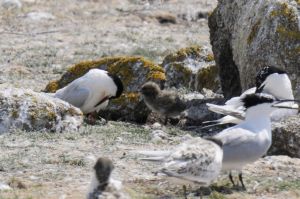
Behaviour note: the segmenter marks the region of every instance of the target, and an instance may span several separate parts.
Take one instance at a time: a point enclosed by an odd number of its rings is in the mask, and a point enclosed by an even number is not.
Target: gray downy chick
[[[98,196],[102,194],[102,192],[104,192],[109,183],[111,173],[114,168],[114,166],[111,160],[107,158],[99,158],[95,164],[93,168],[94,168],[94,174],[93,179],[90,186],[90,190],[88,194],[87,199],[98,199]]]
[[[145,104],[153,111],[165,116],[165,119],[164,124],[166,125],[169,117],[175,117],[180,116],[180,115],[187,107],[185,102],[174,92],[162,90],[160,88],[156,83],[150,81],[144,84],[141,89],[141,93],[143,97]]]
[[[127,199],[131,198],[129,196],[123,188],[122,182],[118,180],[112,179],[111,174],[114,168],[114,166],[111,160],[107,158],[99,158],[95,164],[93,170],[94,170],[93,175],[92,181],[87,195],[87,199]]]

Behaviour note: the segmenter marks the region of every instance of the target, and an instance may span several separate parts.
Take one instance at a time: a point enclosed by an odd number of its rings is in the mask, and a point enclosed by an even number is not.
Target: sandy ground
[[[160,1],[116,0],[51,0],[47,1],[39,0],[24,0],[22,8],[18,10],[6,11],[1,10],[0,19],[0,83],[5,82],[17,87],[29,88],[38,91],[44,88],[48,81],[58,78],[70,65],[82,60],[99,58],[103,56],[118,55],[139,55],[144,56],[160,64],[165,55],[182,47],[193,45],[209,45],[209,32],[206,19],[198,18],[199,13],[209,13],[216,5],[216,0],[209,1],[203,0],[164,0]],[[117,166],[112,176],[123,181],[127,191],[135,198],[183,198],[181,187],[169,183],[153,175],[152,171],[158,168],[155,164],[138,161],[135,151],[145,149],[168,148],[172,145],[180,143],[183,135],[194,132],[183,132],[174,127],[168,126],[162,129],[170,135],[171,141],[164,141],[160,143],[153,143],[150,134],[153,129],[148,125],[143,126],[118,122],[110,122],[103,126],[83,126],[79,132],[67,132],[58,134],[18,131],[0,135],[0,181],[10,185],[14,189],[7,191],[0,191],[0,198],[50,198],[69,199],[84,198],[91,176],[91,168],[96,158],[102,156],[110,157]],[[278,157],[266,157],[247,167],[244,171],[247,191],[232,189],[225,173],[214,186],[216,191],[208,197],[213,198],[300,198],[300,160],[282,156]],[[171,15],[176,17],[176,24],[159,24],[157,16]],[[196,198],[196,188],[190,188],[189,198]],[[33,17],[33,13],[44,12],[43,17]]]

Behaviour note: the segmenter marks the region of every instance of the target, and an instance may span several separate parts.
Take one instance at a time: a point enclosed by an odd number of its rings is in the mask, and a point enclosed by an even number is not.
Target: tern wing
[[[240,145],[243,143],[251,142],[256,139],[256,137],[254,133],[250,131],[240,127],[232,127],[227,129],[226,129],[214,136],[214,138],[216,138],[222,141],[223,145],[223,147],[230,146]]]
[[[236,165],[233,167],[239,167],[239,163],[245,163],[254,161],[266,153],[269,147],[270,147],[271,141],[266,138],[260,138],[257,134],[243,128],[236,128],[232,127],[231,129],[225,130],[219,134],[218,133],[215,137],[223,141],[223,145],[224,157],[223,164],[223,168],[232,168],[232,165]]]
[[[66,87],[57,91],[57,92],[55,95],[55,97],[59,98],[65,101],[66,101],[76,107],[82,107],[84,104],[90,93],[90,91],[86,88],[81,87],[77,82],[73,82]]]
[[[222,165],[222,161],[223,153],[221,148],[213,142],[209,141],[199,138],[194,138],[180,145],[169,157],[166,161],[165,165],[161,172],[169,176],[178,178],[198,183],[209,183],[217,177],[221,169]]]
[[[180,109],[182,111],[186,109],[186,105],[178,96],[171,93],[165,93],[162,95],[158,96],[157,102],[157,106],[159,107],[163,107],[168,111],[170,111],[176,109]]]

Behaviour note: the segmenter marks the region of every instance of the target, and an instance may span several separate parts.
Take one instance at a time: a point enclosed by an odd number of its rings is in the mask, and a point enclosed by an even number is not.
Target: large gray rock
[[[166,86],[180,88],[184,87],[190,90],[195,91],[200,91],[204,88],[210,89],[214,91],[218,90],[220,87],[219,80],[218,69],[215,64],[213,55],[210,48],[202,46],[193,46],[181,49],[165,57],[163,61],[162,66],[165,70],[166,76]]]
[[[204,89],[202,93],[203,94],[197,93],[191,93],[184,95],[187,105],[187,107],[185,119],[186,119],[185,126],[198,126],[202,125],[202,122],[207,121],[209,121],[217,119],[220,117],[219,114],[209,111],[207,105],[206,107],[206,103],[220,104],[224,104],[224,99],[222,95],[220,95],[216,94],[209,90],[205,89]],[[207,129],[204,130],[207,131]]]
[[[269,151],[269,154],[273,154],[288,155],[292,157],[295,157],[300,158],[300,115],[296,115],[298,116],[293,116],[285,119],[282,121],[278,123],[274,123],[272,132],[273,134],[273,142],[271,147]]]
[[[291,0],[278,0],[268,1],[246,0],[219,0],[218,5],[209,18],[210,38],[217,66],[219,66],[219,72],[221,81],[222,89],[226,98],[239,94],[244,90],[255,85],[255,76],[258,70],[266,65],[273,65],[287,70],[295,89],[295,94],[299,99],[300,96],[300,22],[299,1]]]
[[[50,96],[44,93],[38,93],[31,90],[26,89],[10,88],[0,89],[0,134],[11,131],[13,129],[20,129],[28,131],[36,131],[43,130],[55,132],[59,132],[63,130],[71,131],[73,130],[77,130],[82,123],[83,119],[83,115],[81,111],[77,108],[61,100]]]

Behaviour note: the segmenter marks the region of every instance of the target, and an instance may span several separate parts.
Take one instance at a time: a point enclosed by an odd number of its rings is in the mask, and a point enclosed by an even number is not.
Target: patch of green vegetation
[[[253,39],[256,37],[261,24],[261,20],[259,20],[252,26],[250,34],[248,35],[247,42],[248,45],[252,43]]]
[[[152,60],[158,59],[156,58],[162,55],[160,53],[153,49],[154,50],[152,50],[139,47],[135,49],[129,53],[130,55],[137,56],[142,56]]]
[[[213,191],[209,196],[208,198],[211,199],[226,199],[226,197],[222,194],[215,191]]]
[[[275,183],[275,187],[280,191],[291,190],[300,190],[300,179],[292,181],[282,181],[276,184]]]
[[[79,158],[78,160],[78,158],[70,157],[64,154],[63,154],[59,156],[59,159],[62,164],[65,164],[73,166],[78,166],[82,167],[87,165],[86,164],[83,159]]]

